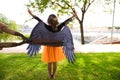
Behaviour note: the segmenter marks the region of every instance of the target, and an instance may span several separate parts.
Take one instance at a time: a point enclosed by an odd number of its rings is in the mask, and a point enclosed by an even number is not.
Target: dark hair
[[[52,14],[50,15],[49,16],[47,21],[50,26],[51,26],[54,31],[57,31],[57,27],[59,23],[57,18],[56,15]]]

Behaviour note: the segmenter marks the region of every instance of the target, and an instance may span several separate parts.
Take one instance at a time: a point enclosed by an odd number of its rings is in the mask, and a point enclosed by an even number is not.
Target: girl
[[[66,55],[65,57],[63,50],[61,46],[55,46],[57,47],[53,46],[44,46],[43,53],[41,59],[43,62],[47,62],[48,64],[48,69],[49,77],[54,79],[55,77],[55,75],[57,67],[57,62],[65,59]],[[71,21],[73,17],[76,17],[76,14],[75,14],[71,17],[66,20],[60,24],[59,23],[57,18],[56,15],[53,14],[49,15],[48,20],[47,19],[48,24],[46,24],[39,18],[33,14],[32,13],[28,8],[28,10],[29,14],[34,18],[40,22],[42,21],[45,25],[46,29],[54,33],[60,31],[63,27],[64,26],[69,22]]]

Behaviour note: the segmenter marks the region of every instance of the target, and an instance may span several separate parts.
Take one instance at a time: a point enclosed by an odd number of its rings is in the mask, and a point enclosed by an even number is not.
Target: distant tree
[[[84,35],[83,24],[85,14],[90,6],[95,0],[36,0],[32,1],[30,0],[29,4],[26,6],[31,7],[39,11],[39,12],[43,12],[46,8],[50,8],[58,12],[58,15],[63,15],[67,14],[68,15],[72,13],[70,12],[75,12],[73,11],[77,12],[75,8],[76,6],[79,10],[80,12],[81,10],[81,17],[77,16],[76,18],[78,21],[80,25],[81,39],[81,44],[84,44],[85,43],[84,39]]]
[[[114,0],[98,0],[96,1],[96,5],[100,6],[99,5],[99,3],[102,7],[104,8],[102,8],[104,13],[112,14],[113,10],[113,8]],[[117,3],[120,2],[119,0]]]
[[[19,26],[15,23],[15,21],[10,20],[5,17],[4,15],[0,14],[0,22],[4,23],[4,24],[8,25],[9,28],[13,30],[20,31],[20,30]],[[17,38],[18,37],[14,37],[14,36],[9,34],[3,33],[4,34],[0,34],[0,42],[5,41],[3,42],[10,41],[11,41]]]

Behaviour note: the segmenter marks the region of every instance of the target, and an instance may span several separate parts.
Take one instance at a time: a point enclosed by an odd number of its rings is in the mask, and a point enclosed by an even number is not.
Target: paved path
[[[84,45],[78,45],[76,46],[75,44],[75,51],[80,52],[120,52],[120,44],[103,44],[105,45],[101,44],[86,44]],[[26,49],[28,45],[26,44],[24,44],[24,45],[16,47],[9,48],[5,48],[2,50],[0,50],[0,53],[12,53],[10,52],[15,53],[20,53],[25,52],[26,53],[27,52]],[[40,53],[42,50],[41,48],[41,50]]]
[[[80,48],[76,51],[81,52],[120,52],[120,43],[119,45],[117,44],[112,45],[114,44],[85,44],[87,45],[82,45],[78,47]],[[77,48],[76,47],[76,49],[77,49]]]
[[[14,53],[18,52],[16,53],[28,52],[26,51],[27,45],[28,44],[25,44],[20,46],[8,48],[2,48],[4,49],[0,50],[0,53],[9,53],[12,52]]]

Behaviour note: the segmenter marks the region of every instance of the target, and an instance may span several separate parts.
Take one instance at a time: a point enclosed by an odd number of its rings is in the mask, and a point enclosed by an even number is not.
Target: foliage
[[[104,53],[100,52],[102,53],[89,53],[83,54],[85,53],[78,54],[80,53],[76,54],[76,56],[77,60],[76,60],[75,64],[70,64],[65,60],[58,63],[57,73],[56,74],[56,79],[54,80],[119,80],[120,78],[120,54],[118,53]],[[1,52],[0,57],[0,80],[49,80],[48,76],[47,65],[47,64],[40,61],[41,54],[37,55],[37,56],[32,58],[28,57],[28,55],[22,53],[22,54],[15,53],[3,54]]]
[[[99,3],[101,7],[102,5],[103,11],[104,13],[111,14],[113,13],[114,3],[115,1],[115,5],[119,5],[120,4],[120,0],[96,0],[96,6],[99,6]]]
[[[4,15],[0,14],[0,22],[2,22],[7,25],[8,25],[9,28],[16,31],[20,31],[20,29],[18,25],[13,21],[6,18]],[[4,34],[0,34],[0,42],[3,41],[9,41],[10,40],[11,41],[17,38],[18,37],[12,37],[14,36],[6,33],[2,33]]]
[[[81,43],[84,44],[84,33],[83,26],[84,16],[89,7],[95,0],[38,0],[32,1],[30,0],[29,4],[26,6],[34,8],[40,11],[41,12],[42,12],[47,8],[51,8],[55,10],[58,14],[58,16],[61,15],[67,14],[67,15],[71,14],[72,11],[72,15],[75,11],[76,13],[76,11],[75,7],[79,8],[79,9],[81,12],[82,13],[78,15],[81,15],[81,18],[80,18],[77,16],[76,18],[78,21],[80,25],[81,39]]]
[[[77,7],[78,9],[79,7],[79,10],[83,11],[83,9],[87,10],[89,6],[93,1],[94,3],[94,0],[36,0],[32,1],[30,0],[28,4],[27,3],[27,7],[30,7],[35,9],[39,11],[39,12],[43,12],[46,8],[50,8],[56,11],[57,13],[58,11],[58,15],[63,15],[67,14],[68,15],[72,13],[73,12],[73,8]]]
[[[28,38],[30,37],[30,34],[24,34],[25,37]]]

